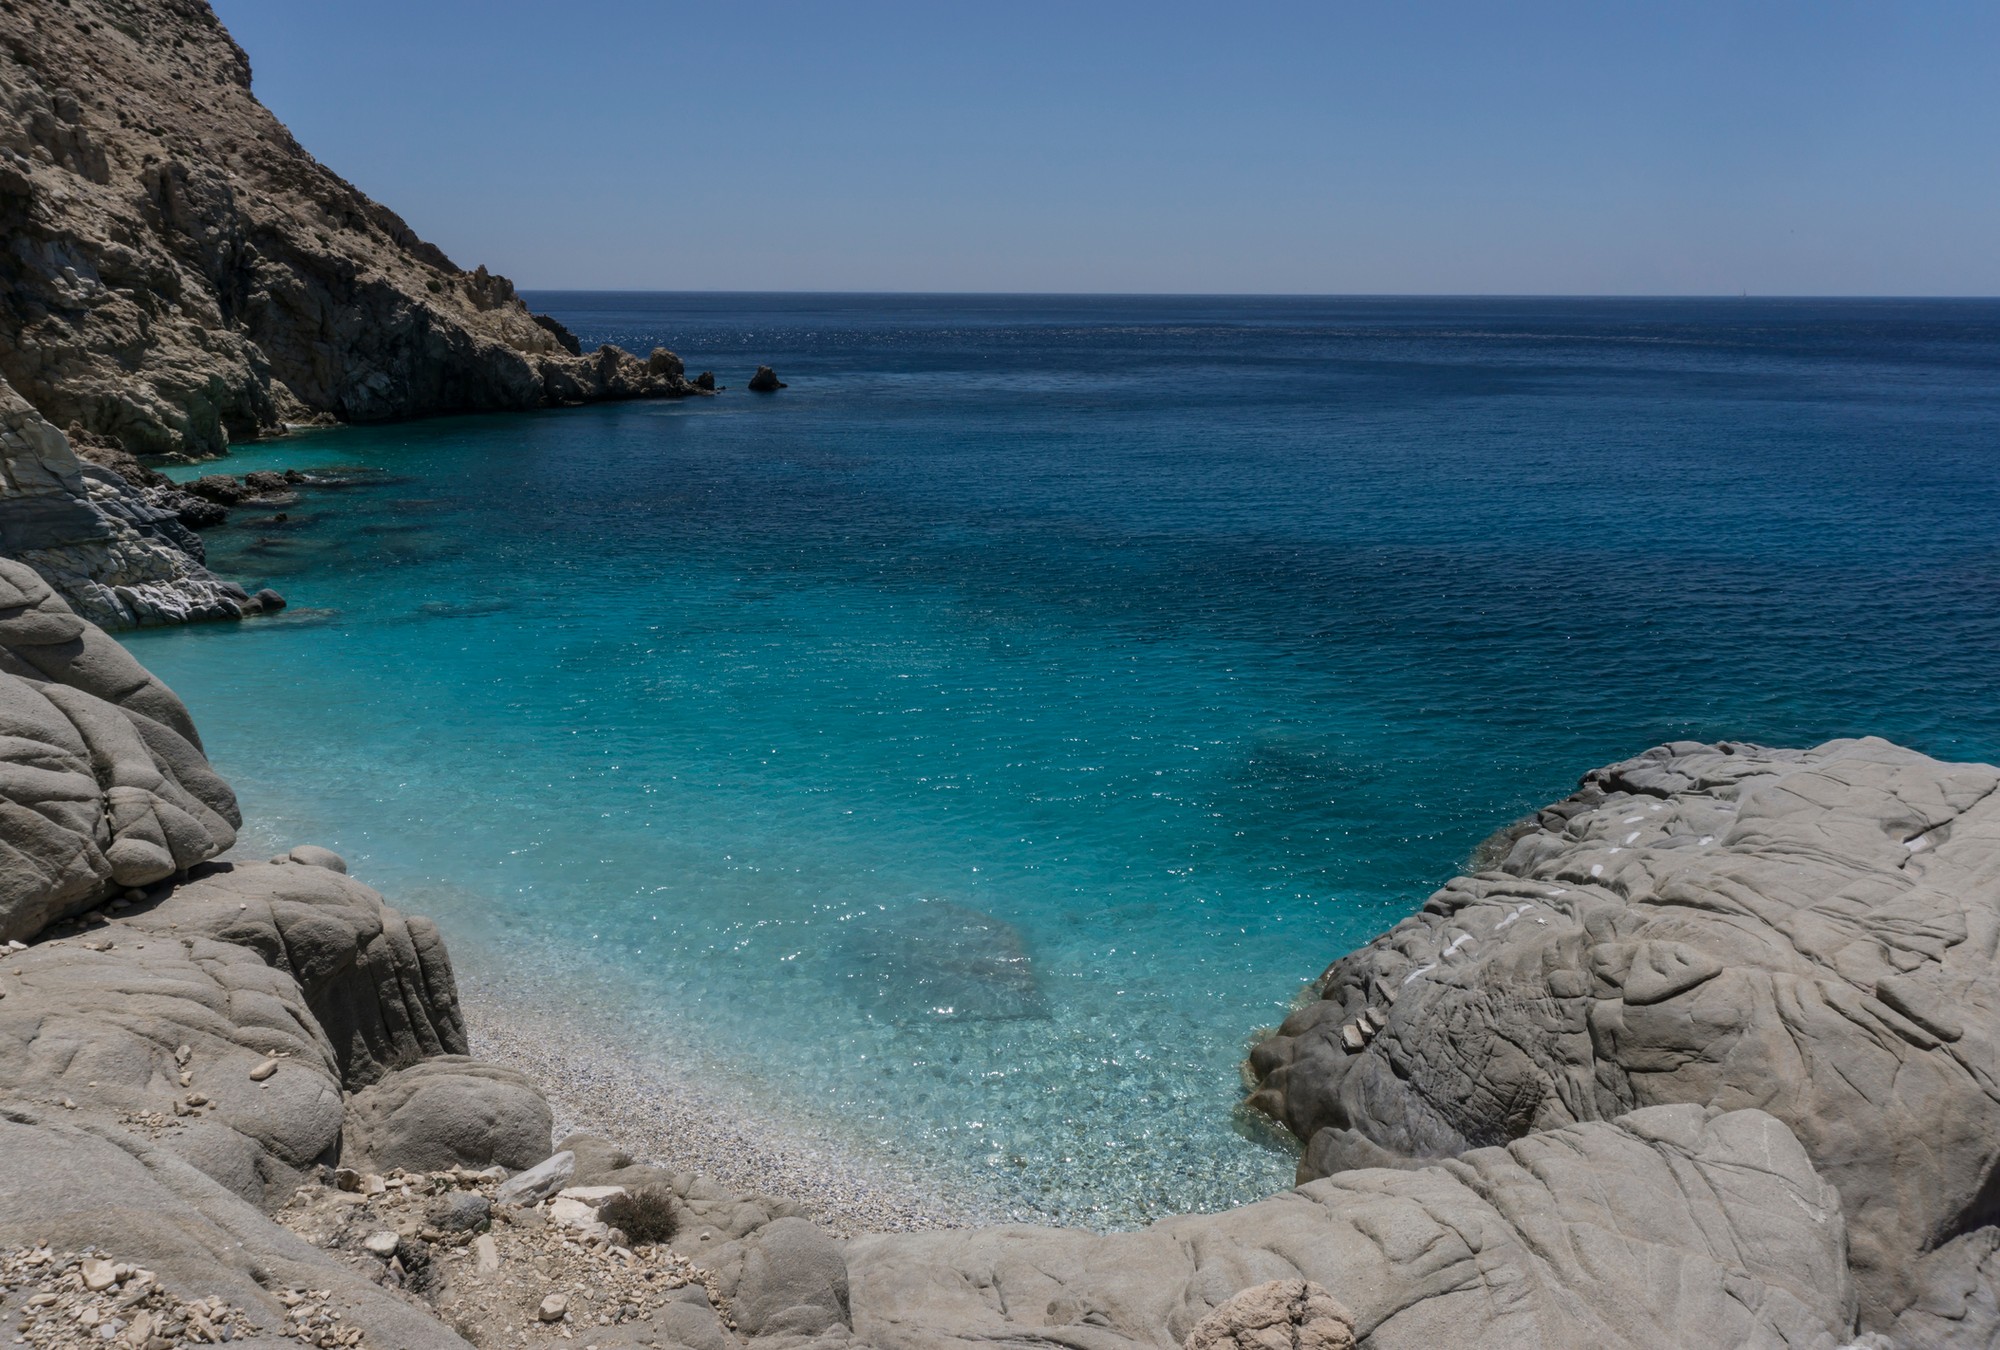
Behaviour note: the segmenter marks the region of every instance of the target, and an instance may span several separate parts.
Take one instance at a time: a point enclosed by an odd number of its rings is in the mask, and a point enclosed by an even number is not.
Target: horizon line
[[[1568,293],[1558,292],[1341,292],[1212,291],[911,290],[823,288],[765,289],[517,285],[517,293],[553,293],[587,295],[833,296],[923,298],[1039,298],[1393,300],[1740,301],[1744,300],[1913,302],[1917,301],[2000,302],[2000,294],[1912,293],[1693,293],[1683,294],[1630,292]]]

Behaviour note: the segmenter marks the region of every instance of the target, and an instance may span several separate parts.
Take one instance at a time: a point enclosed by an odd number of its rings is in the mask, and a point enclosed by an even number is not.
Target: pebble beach
[[[795,1201],[817,1222],[837,1235],[958,1228],[1007,1220],[988,1201],[861,1151],[806,1124],[750,1108],[738,1097],[663,1064],[634,1059],[620,1036],[586,1009],[537,1006],[470,983],[461,995],[473,1055],[514,1065],[535,1079],[555,1112],[555,1138],[582,1131],[611,1139],[639,1160],[700,1175],[732,1189],[754,1190]]]

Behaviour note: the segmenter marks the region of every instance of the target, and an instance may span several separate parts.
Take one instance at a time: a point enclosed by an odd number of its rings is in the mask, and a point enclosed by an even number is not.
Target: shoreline
[[[556,1008],[496,993],[491,979],[476,975],[460,984],[459,999],[473,1056],[518,1067],[535,1081],[554,1112],[557,1141],[579,1132],[601,1135],[642,1161],[693,1174],[730,1189],[756,1191],[798,1203],[810,1219],[837,1236],[956,1229],[1021,1221],[997,1209],[990,1200],[907,1166],[877,1157],[809,1123],[746,1107],[744,1101],[665,1063],[626,1052],[620,1032],[583,1006]]]

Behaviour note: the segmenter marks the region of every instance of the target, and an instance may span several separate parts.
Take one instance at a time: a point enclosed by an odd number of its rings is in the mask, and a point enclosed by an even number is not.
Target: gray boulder
[[[1023,1227],[861,1237],[847,1247],[854,1336],[883,1350],[1038,1343],[1101,1350],[1179,1345],[1242,1292],[1274,1280],[1314,1282],[1351,1312],[1358,1342],[1371,1350],[1436,1350],[1441,1346],[1534,1346],[1557,1350],[1695,1350],[1752,1347],[1834,1350],[1855,1308],[1838,1199],[1782,1124],[1760,1111],[1717,1112],[1679,1105],[1637,1111],[1615,1121],[1572,1125],[1422,1168],[1349,1171],[1225,1214],[1171,1219],[1138,1232],[1108,1234]]]
[[[522,1206],[536,1204],[570,1185],[576,1174],[577,1160],[575,1154],[565,1151],[558,1151],[542,1161],[507,1179],[496,1190],[495,1201],[500,1204]]]
[[[70,612],[30,568],[0,558],[0,842],[8,857],[0,872],[0,939],[26,939],[54,921],[128,888],[149,885],[208,860],[233,844],[240,819],[232,792],[208,765],[184,706],[111,639]]]
[[[137,908],[118,918],[115,925],[172,940],[201,936],[254,951],[267,964],[295,981],[314,1019],[332,1047],[341,1084],[352,1092],[394,1070],[435,1055],[464,1055],[467,1045],[451,965],[440,935],[431,920],[390,909],[376,891],[324,865],[252,863],[207,865],[157,903]]]
[[[6,959],[0,975],[0,1102],[95,1124],[122,1124],[141,1132],[245,1199],[261,1204],[289,1193],[304,1168],[335,1159],[342,1121],[341,1084],[335,1052],[315,1022],[295,982],[244,947],[203,937],[163,940],[114,923],[72,937],[45,940]]]
[[[1944,764],[1877,739],[1832,742],[1809,751],[1678,743],[1589,774],[1576,794],[1514,831],[1498,867],[1451,881],[1414,916],[1326,971],[1317,998],[1252,1053],[1259,1105],[1307,1141],[1302,1179],[1356,1166],[1430,1159],[1663,1102],[1759,1108],[1786,1122],[1844,1201],[1865,1328],[1881,1330],[1913,1300],[1916,1257],[1987,1221],[2000,1177],[2000,1125],[1994,1111],[2000,1047],[2000,771],[1985,765]]]
[[[731,1302],[739,1329],[752,1336],[814,1337],[847,1326],[849,1291],[847,1266],[837,1246],[827,1234],[803,1218],[779,1218],[743,1241],[740,1267],[724,1276],[735,1275]],[[731,1261],[724,1255],[718,1263],[726,1272]]]
[[[412,1171],[442,1171],[458,1165],[477,1170],[496,1165],[512,1169],[530,1167],[550,1155],[553,1114],[532,1082],[516,1069],[452,1054],[425,1060],[389,1074],[348,1101],[341,1156],[343,1164],[359,1171],[385,1172],[397,1166]]]

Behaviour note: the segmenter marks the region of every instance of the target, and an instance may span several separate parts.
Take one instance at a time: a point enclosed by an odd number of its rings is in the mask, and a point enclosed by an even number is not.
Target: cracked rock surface
[[[1258,1104],[1306,1142],[1302,1180],[1361,1165],[1405,1165],[1662,1103],[1760,1109],[1783,1121],[1842,1198],[1865,1327],[1881,1330],[1917,1296],[1915,1258],[1993,1221],[2000,1160],[2000,969],[2000,772],[1988,765],[1946,764],[1875,738],[1794,750],[1678,742],[1588,774],[1577,792],[1519,828],[1498,868],[1452,880],[1414,916],[1327,970],[1316,998],[1252,1053]]]
[[[1022,1227],[859,1238],[847,1248],[854,1332],[862,1341],[890,1350],[1013,1343],[1061,1344],[1098,1350],[1183,1344],[1199,1334],[1211,1345],[1260,1343],[1254,1326],[1274,1319],[1233,1300],[1267,1281],[1309,1281],[1333,1293],[1359,1344],[1374,1350],[1434,1350],[1448,1346],[1631,1347],[1836,1347],[1853,1308],[1839,1203],[1785,1127],[1765,1113],[1670,1106],[1637,1111],[1614,1122],[1573,1125],[1415,1170],[1353,1170],[1224,1214],[1170,1219],[1133,1234]],[[1336,1346],[1334,1309],[1308,1320]]]

